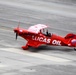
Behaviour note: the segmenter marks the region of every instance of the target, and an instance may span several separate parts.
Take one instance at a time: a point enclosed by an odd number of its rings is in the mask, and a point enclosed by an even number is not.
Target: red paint
[[[14,29],[14,32],[19,36],[20,36],[26,40],[27,40],[27,44],[24,46],[21,47],[24,49],[28,49],[29,46],[36,48],[44,44],[47,45],[52,45],[59,46],[63,46],[76,47],[76,35],[72,33],[67,34],[65,37],[59,36],[55,34],[51,34],[51,33],[47,35],[44,34],[40,31],[44,31],[45,28],[47,28],[46,25],[42,26],[43,27],[39,29],[41,30],[37,30],[37,32],[35,32],[36,30],[38,26],[39,28],[39,25],[41,26],[41,24],[40,24],[34,26],[36,29],[33,29],[29,31],[28,29],[23,29],[19,28],[19,27]],[[45,26],[45,27],[44,28],[44,26]],[[33,28],[33,27],[32,26],[32,28]],[[30,27],[30,29],[31,29],[31,28]],[[35,31],[33,31],[33,30],[34,30]],[[74,43],[73,44],[73,42],[74,42]]]

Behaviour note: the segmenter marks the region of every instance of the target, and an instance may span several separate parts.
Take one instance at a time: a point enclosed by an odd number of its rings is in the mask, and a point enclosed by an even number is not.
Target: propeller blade
[[[16,32],[16,39],[17,41],[18,34]]]
[[[17,28],[18,28],[19,31],[20,21]]]
[[[16,41],[19,34],[19,29],[20,21],[17,28],[16,37]]]

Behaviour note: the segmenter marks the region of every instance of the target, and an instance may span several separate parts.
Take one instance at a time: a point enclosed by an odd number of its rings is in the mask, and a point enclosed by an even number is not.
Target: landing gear
[[[28,50],[29,46],[28,41],[27,44],[24,46],[22,46],[23,51],[24,50]]]
[[[76,47],[74,47],[75,52],[76,51]]]
[[[38,51],[34,48],[30,46],[26,45],[27,46],[22,46],[23,51],[24,50],[28,50],[28,48],[30,52],[34,52]]]
[[[26,46],[22,46],[23,51],[24,50],[27,50],[28,48],[27,44]]]

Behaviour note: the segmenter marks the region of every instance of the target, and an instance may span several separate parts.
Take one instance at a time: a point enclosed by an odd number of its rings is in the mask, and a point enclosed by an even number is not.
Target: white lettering
[[[56,40],[54,40],[53,39],[52,44],[56,44]]]
[[[32,36],[32,40],[35,40],[35,38],[36,37]]]
[[[47,39],[47,43],[50,43],[51,39]]]
[[[40,37],[40,39],[38,36],[40,42],[42,42],[43,38],[44,37]]]
[[[51,39],[40,37],[38,37],[32,36],[32,40],[33,40],[41,42],[50,43]]]
[[[44,42],[48,42],[46,40],[48,39],[44,38],[43,41]]]
[[[61,45],[61,41],[55,40],[53,40],[52,43],[54,45]]]

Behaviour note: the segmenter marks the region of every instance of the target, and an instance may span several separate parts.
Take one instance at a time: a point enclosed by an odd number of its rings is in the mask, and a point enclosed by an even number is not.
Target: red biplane
[[[48,26],[43,24],[36,24],[38,25],[31,26],[27,29],[23,29],[18,27],[14,29],[14,31],[16,34],[16,40],[18,35],[19,36],[20,36],[26,40],[27,40],[27,42],[25,46],[22,46],[22,49],[26,50],[30,47],[38,48],[39,46],[44,45],[50,45],[59,46],[63,46],[74,47],[74,50],[76,50],[76,35],[72,33],[67,34],[65,37],[60,36],[53,34],[49,33],[47,27],[48,29]]]

